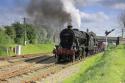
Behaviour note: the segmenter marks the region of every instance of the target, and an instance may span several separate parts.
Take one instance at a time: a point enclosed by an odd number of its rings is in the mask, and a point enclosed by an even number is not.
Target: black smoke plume
[[[27,11],[29,15],[30,16],[31,16],[35,23],[37,23],[41,25],[48,26],[46,27],[54,28],[60,25],[64,25],[66,23],[71,22],[71,17],[69,13],[68,13],[64,10],[64,6],[61,0],[32,0],[29,5],[27,9]]]
[[[38,25],[43,28],[44,26],[44,28],[49,33],[47,34],[52,36],[56,33],[54,32],[60,31],[61,28],[67,23],[71,23],[71,17],[70,13],[66,12],[64,9],[64,5],[61,0],[31,0],[31,1],[28,6],[27,11],[28,15],[30,16],[33,21],[34,24],[37,25]]]

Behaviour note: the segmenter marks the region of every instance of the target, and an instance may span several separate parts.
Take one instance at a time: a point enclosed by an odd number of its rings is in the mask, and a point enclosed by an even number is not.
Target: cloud
[[[25,15],[26,17],[26,15],[23,8],[19,7],[17,8],[11,8],[13,9],[5,8],[0,8],[1,13],[0,14],[0,25],[9,25],[15,22],[19,22],[24,21],[22,19]]]
[[[98,35],[100,36],[104,36],[105,35],[105,31],[108,30],[108,31],[112,29],[115,29],[115,31],[108,36],[116,36],[116,37],[120,35],[118,31],[119,31],[119,28],[117,27],[121,27],[120,26],[118,22],[110,21],[112,19],[110,19],[106,21],[94,22],[83,22],[83,26],[82,26],[81,30],[86,31],[86,29],[89,29],[89,31],[93,31],[94,32]]]
[[[125,0],[101,0],[96,3],[103,5],[101,6],[103,6],[111,8],[116,9],[122,10],[125,9]]]
[[[80,20],[82,20],[81,28],[82,27],[86,27],[91,28],[91,30],[96,32],[96,33],[104,35],[104,34],[101,33],[104,32],[105,29],[114,28],[112,27],[118,26],[118,25],[117,21],[115,24],[114,20],[114,16],[113,18],[110,18],[112,17],[106,14],[107,12],[104,13],[102,9],[100,12],[88,13],[82,11],[78,8],[83,8],[84,10],[84,7],[92,6],[90,7],[97,6],[97,8],[99,4],[99,8],[101,6],[113,9],[113,12],[115,8],[116,9],[123,10],[125,7],[125,0],[61,0],[64,1],[68,1],[66,2],[71,1],[73,3],[72,6],[69,2],[69,4],[65,6],[68,7],[69,6],[73,8],[72,11],[69,7],[69,10],[68,9],[68,8],[67,9],[67,12],[70,10],[70,11],[75,12],[77,13],[72,13],[73,24],[74,23],[76,23],[80,25]],[[27,5],[25,2],[25,0],[19,0],[21,1],[21,5],[20,2],[16,2],[16,6],[12,7],[14,8],[9,8],[5,9],[5,8],[0,9],[1,13],[0,14],[0,25],[7,25],[12,23],[16,21],[23,21],[22,17],[26,16],[25,12],[25,8]],[[27,4],[28,2],[30,0],[27,0]],[[111,25],[115,25],[116,26],[111,26]],[[84,6],[82,7],[79,6]],[[116,15],[114,15],[115,16],[116,18]],[[113,23],[110,23],[111,22]]]
[[[120,9],[125,10],[125,3],[117,3],[113,5],[112,4],[112,8]]]
[[[116,9],[120,9],[121,10],[125,9],[125,0],[72,0],[75,1],[76,5],[79,6],[86,6],[99,5],[111,8]]]
[[[90,14],[89,13],[81,12],[82,21],[87,22],[98,22],[108,20],[109,18],[105,13],[101,12],[94,13]]]

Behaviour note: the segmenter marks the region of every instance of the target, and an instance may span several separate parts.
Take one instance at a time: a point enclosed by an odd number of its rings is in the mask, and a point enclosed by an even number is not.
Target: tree
[[[11,26],[14,27],[16,34],[15,42],[18,44],[24,44],[25,42],[26,41],[27,41],[31,44],[35,43],[36,36],[36,32],[34,31],[36,31],[34,27],[32,25],[28,24],[25,24],[15,23]]]
[[[5,35],[5,31],[1,29],[0,30],[0,46],[4,46],[12,43],[12,39],[6,34]]]
[[[14,40],[16,37],[15,29],[11,26],[5,26],[4,29],[5,27],[5,32],[8,36]]]
[[[14,23],[13,25],[12,23],[12,28],[13,26],[16,34],[15,43],[19,44],[23,44],[24,43],[25,31],[25,27],[24,29],[25,26],[19,23]]]
[[[11,43],[12,45],[13,41],[10,37],[11,36],[8,36],[5,32],[5,30],[0,29],[0,55],[7,55],[7,48]]]
[[[34,27],[32,25],[26,24],[25,28],[26,26],[26,32],[27,38],[30,44],[31,44],[35,43],[36,36],[36,32]]]

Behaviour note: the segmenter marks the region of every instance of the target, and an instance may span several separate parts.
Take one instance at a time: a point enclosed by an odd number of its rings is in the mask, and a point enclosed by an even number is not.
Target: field
[[[101,53],[91,57],[87,58],[84,62],[79,64],[80,68],[81,68],[79,72],[80,73],[76,73],[70,77],[64,80],[64,83],[125,83],[125,46],[121,45],[122,46],[114,47],[113,47],[104,53]]]
[[[28,44],[30,45],[22,46],[21,49],[21,55],[34,54],[44,53],[42,54],[46,53],[52,53],[53,47],[54,49],[54,44]],[[9,50],[7,54],[6,48],[3,48],[6,50],[1,50],[0,48],[0,56],[11,56],[15,55],[13,51],[14,50]],[[17,45],[10,45],[11,47],[15,47]],[[8,45],[8,47],[9,47],[9,46]]]

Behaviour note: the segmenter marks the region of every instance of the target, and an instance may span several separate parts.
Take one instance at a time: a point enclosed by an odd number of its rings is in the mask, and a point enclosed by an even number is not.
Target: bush
[[[0,56],[3,55],[7,55],[7,51],[6,47],[2,46],[0,46]]]
[[[108,47],[109,49],[113,49],[117,46],[113,44],[109,44]]]
[[[0,45],[5,45],[13,43],[13,41],[8,35],[7,36],[3,30],[0,30]]]
[[[6,35],[4,30],[0,30],[0,55],[7,55],[7,47],[8,45],[13,43],[13,41],[7,34]]]

